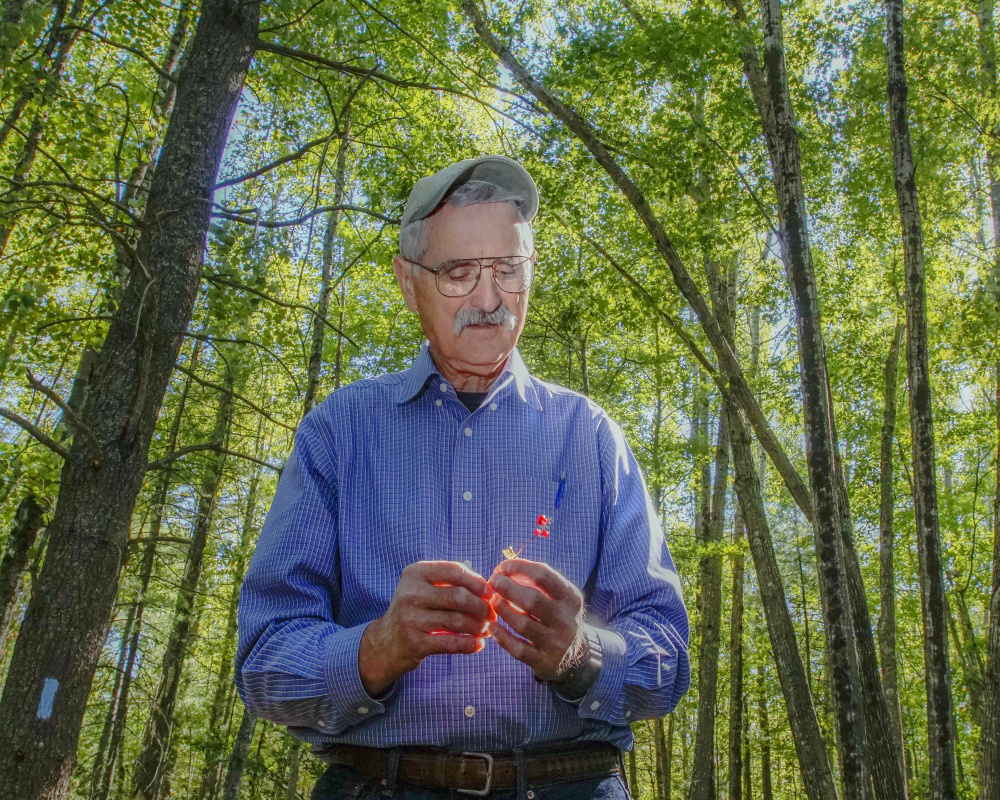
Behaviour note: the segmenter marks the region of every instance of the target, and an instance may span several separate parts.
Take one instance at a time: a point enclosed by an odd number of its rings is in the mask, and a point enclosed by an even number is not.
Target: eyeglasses
[[[473,258],[448,260],[435,267],[428,267],[418,262],[405,259],[411,263],[434,274],[437,289],[442,295],[450,297],[461,297],[469,295],[477,286],[483,269],[491,268],[496,285],[505,292],[515,294],[527,291],[530,287],[533,279],[536,257],[532,256],[509,256],[493,258]]]

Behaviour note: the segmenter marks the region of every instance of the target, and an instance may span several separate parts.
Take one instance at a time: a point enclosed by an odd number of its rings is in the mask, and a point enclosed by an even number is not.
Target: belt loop
[[[383,798],[391,798],[395,793],[400,759],[403,749],[399,747],[395,747],[389,750],[386,777],[382,780],[383,788],[381,794]]]
[[[513,753],[515,762],[516,782],[516,800],[527,800],[527,790],[524,753],[523,748],[514,748]]]

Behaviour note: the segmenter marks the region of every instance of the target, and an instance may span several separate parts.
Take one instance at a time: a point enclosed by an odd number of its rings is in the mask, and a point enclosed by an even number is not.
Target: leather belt
[[[472,795],[485,796],[492,791],[514,789],[517,785],[517,770],[515,757],[512,753],[456,752],[430,748],[401,748],[397,780],[421,786],[455,790]],[[612,745],[604,743],[589,743],[548,749],[544,752],[524,753],[523,760],[526,783],[534,786],[603,777],[620,773],[620,751]],[[353,745],[337,744],[317,755],[326,762],[345,765],[370,778],[382,778],[384,783],[387,776],[390,750]]]

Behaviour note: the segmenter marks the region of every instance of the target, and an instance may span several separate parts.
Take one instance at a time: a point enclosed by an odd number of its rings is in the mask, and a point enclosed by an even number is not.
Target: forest
[[[0,800],[307,799],[325,765],[281,728],[244,712],[233,678],[238,589],[301,418],[333,390],[360,378],[407,368],[424,340],[390,270],[403,204],[415,180],[461,158],[497,153],[518,159],[538,183],[542,204],[535,225],[539,269],[520,349],[534,374],[592,397],[620,423],[642,466],[683,584],[691,619],[692,689],[667,718],[632,723],[637,744],[625,759],[634,796],[643,800],[1000,800],[1000,104],[994,0],[758,0],[572,0],[271,0],[2,0],[0,25]]]

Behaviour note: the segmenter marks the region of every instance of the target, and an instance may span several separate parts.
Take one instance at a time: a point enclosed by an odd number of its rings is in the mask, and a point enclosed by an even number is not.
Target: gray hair
[[[517,227],[521,241],[530,253],[534,251],[533,233],[530,223],[525,222],[521,209],[523,201],[518,194],[506,188],[484,181],[472,180],[458,187],[446,200],[443,204],[461,207],[483,203],[509,203],[519,223]],[[401,229],[399,237],[399,251],[401,256],[408,261],[420,261],[424,256],[429,246],[428,235],[428,217],[411,222]],[[420,267],[413,266],[415,273]]]

